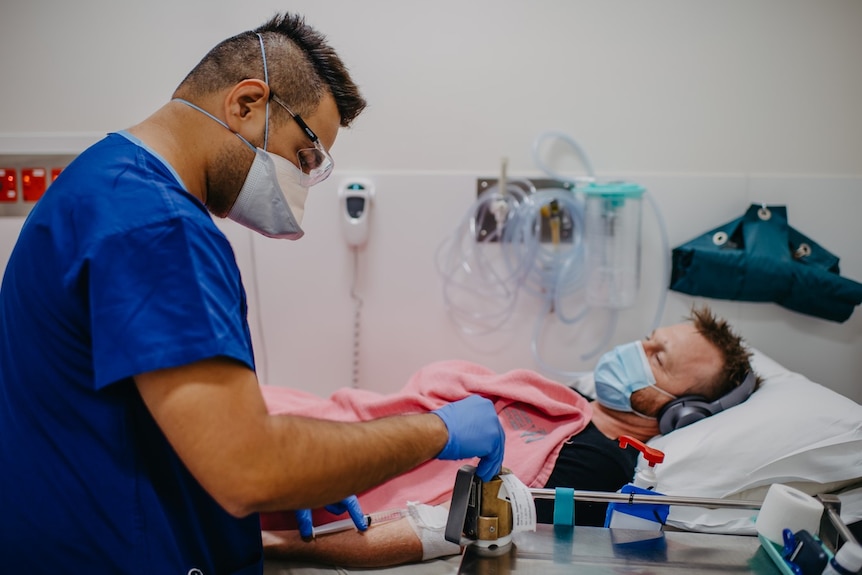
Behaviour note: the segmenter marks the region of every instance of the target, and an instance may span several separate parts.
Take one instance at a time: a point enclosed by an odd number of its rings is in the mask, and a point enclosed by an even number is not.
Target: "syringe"
[[[396,520],[407,516],[409,510],[405,509],[391,509],[364,515],[369,526]],[[313,536],[318,536],[348,530],[356,527],[352,519],[344,519],[319,526],[313,528]]]

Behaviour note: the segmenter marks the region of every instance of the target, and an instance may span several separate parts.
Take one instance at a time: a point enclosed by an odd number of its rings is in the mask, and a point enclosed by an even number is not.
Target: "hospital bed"
[[[753,349],[752,367],[765,379],[761,387],[743,404],[667,435],[654,438],[648,444],[665,452],[665,460],[657,469],[657,490],[668,495],[762,501],[771,483],[785,483],[810,494],[832,494],[840,504],[840,518],[859,539],[862,522],[862,406],[782,366],[759,351]],[[754,511],[742,509],[712,509],[689,506],[672,506],[663,535],[663,551],[632,547],[628,557],[615,552],[614,538],[627,537],[626,531],[577,526],[568,535],[541,524],[535,533],[519,533],[512,557],[493,560],[493,566],[468,547],[463,555],[383,569],[346,569],[272,560],[264,567],[267,575],[323,575],[331,573],[362,573],[372,575],[417,575],[464,572],[545,573],[554,565],[582,565],[591,573],[616,572],[620,565],[658,572],[710,572],[724,570],[759,573],[778,573],[758,542]],[[577,388],[589,394],[591,381],[578,381]]]

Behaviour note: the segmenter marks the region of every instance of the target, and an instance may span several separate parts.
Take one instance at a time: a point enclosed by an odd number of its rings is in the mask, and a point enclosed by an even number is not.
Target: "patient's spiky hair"
[[[717,347],[723,357],[723,366],[714,383],[710,386],[715,397],[706,397],[711,401],[723,396],[742,383],[745,376],[751,369],[750,361],[752,354],[745,344],[743,339],[734,331],[725,319],[716,317],[710,308],[706,305],[699,307],[693,307],[688,318],[693,324],[696,330]],[[760,380],[758,375],[758,385]]]

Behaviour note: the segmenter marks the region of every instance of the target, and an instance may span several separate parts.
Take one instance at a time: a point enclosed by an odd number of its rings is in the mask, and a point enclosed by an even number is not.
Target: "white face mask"
[[[300,170],[286,159],[256,147],[254,160],[239,194],[227,217],[236,222],[268,237],[296,240],[304,235],[301,225],[308,188],[300,185]]]
[[[255,153],[255,157],[238,196],[227,217],[267,237],[296,240],[304,235],[301,225],[305,203],[309,188],[300,184],[302,173],[294,164],[282,157],[252,145],[239,134],[234,133]],[[205,110],[183,99],[175,99],[203,113],[226,128],[230,129],[226,124]]]

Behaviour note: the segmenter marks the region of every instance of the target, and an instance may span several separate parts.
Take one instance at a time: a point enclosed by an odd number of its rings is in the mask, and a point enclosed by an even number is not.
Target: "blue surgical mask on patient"
[[[673,395],[655,386],[656,381],[641,341],[636,341],[627,344],[621,345],[608,352],[601,357],[594,371],[595,384],[597,400],[601,405],[618,411],[638,413],[634,411],[631,405],[631,395],[636,391],[651,386],[672,398],[677,399]]]

